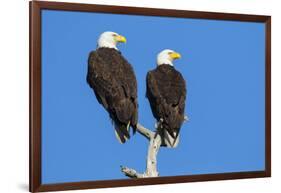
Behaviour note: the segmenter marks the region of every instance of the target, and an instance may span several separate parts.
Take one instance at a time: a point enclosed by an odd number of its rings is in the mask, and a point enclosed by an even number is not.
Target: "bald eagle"
[[[152,70],[147,73],[146,82],[147,85],[146,96],[148,98],[152,111],[152,112],[158,123],[158,132],[161,136],[163,140],[162,145],[169,147],[175,147],[178,145],[179,139],[178,135],[182,124],[185,118],[184,117],[186,94],[186,83],[181,73],[176,70],[173,65],[173,60],[180,58],[180,54],[172,50],[166,49],[159,53],[157,57],[157,65],[156,69]]]
[[[107,111],[114,125],[116,136],[120,143],[123,143],[130,138],[130,127],[133,127],[133,133],[135,133],[138,120],[137,84],[136,78],[132,67],[129,62],[125,59],[117,48],[117,43],[122,42],[126,42],[126,38],[114,32],[104,32],[99,36],[97,49],[89,54],[88,63],[87,81],[89,85],[93,90],[98,101]]]

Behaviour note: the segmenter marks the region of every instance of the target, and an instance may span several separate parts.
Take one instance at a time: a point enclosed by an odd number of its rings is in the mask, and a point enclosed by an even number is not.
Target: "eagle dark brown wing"
[[[147,90],[146,95],[150,103],[151,108],[154,116],[158,122],[162,119],[162,124],[163,130],[161,131],[163,135],[166,130],[174,140],[176,140],[182,124],[184,120],[184,115],[186,95],[186,84],[184,79],[180,73],[171,66],[167,65],[160,65],[154,70],[148,72],[146,81],[147,83]]]
[[[87,81],[90,86],[94,91],[97,99],[100,104],[106,109],[114,123],[117,136],[122,143],[124,143],[130,137],[129,132],[129,127],[132,126],[135,133],[138,117],[137,90],[136,78],[132,67],[122,55],[117,50],[109,48],[99,48],[98,50],[90,53],[88,61],[88,68]]]

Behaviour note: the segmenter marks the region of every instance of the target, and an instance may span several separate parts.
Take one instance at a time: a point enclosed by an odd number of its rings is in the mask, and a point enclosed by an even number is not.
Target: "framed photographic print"
[[[271,17],[269,16],[159,9],[38,1],[30,1],[30,191],[34,192],[157,184],[265,177],[271,177]]]

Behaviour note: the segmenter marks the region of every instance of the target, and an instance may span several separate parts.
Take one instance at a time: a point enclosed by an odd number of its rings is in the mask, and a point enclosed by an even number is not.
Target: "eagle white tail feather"
[[[130,124],[130,120],[127,125],[127,128],[126,128],[129,134]]]
[[[117,130],[116,132],[116,127],[115,129],[115,135],[116,137],[119,142],[119,143],[123,144],[119,136]]]
[[[114,125],[115,130],[115,134],[118,141],[122,144],[124,144],[128,139],[123,133],[119,127],[120,126]],[[126,128],[129,133],[130,123],[131,122],[129,122],[126,127]]]
[[[170,135],[168,131],[164,130],[164,142],[167,146],[169,148],[176,148],[179,142],[179,134],[175,140],[171,135]]]

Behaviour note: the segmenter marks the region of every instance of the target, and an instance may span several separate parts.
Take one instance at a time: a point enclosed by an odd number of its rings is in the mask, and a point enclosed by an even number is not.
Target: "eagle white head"
[[[119,33],[107,31],[105,32],[104,32],[100,35],[97,43],[97,47],[99,48],[104,47],[109,48],[113,48],[117,50],[118,50],[117,48],[117,44],[123,42],[121,43],[126,43],[126,38],[124,36],[117,34]]]
[[[173,62],[176,58],[177,59],[181,58],[181,55],[173,50],[167,49],[166,49],[162,51],[157,55],[157,65],[159,66],[163,64],[167,64],[173,66]]]

